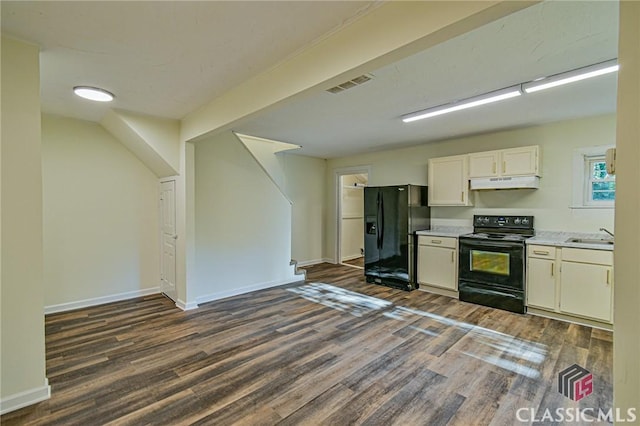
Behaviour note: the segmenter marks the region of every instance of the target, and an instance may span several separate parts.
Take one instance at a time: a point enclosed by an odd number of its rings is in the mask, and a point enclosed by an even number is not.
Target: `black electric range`
[[[474,233],[459,236],[459,294],[460,300],[520,313],[525,313],[525,290],[526,240],[535,235],[533,224],[534,220],[533,216],[504,216],[474,215]]]

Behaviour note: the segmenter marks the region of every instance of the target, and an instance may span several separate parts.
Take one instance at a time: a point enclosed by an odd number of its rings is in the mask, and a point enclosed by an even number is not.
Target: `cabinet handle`
[[[506,173],[506,161],[503,161],[503,173]]]
[[[442,241],[440,240],[431,240],[431,243],[436,244],[441,244]]]
[[[610,270],[608,269],[607,268],[606,284],[609,285],[610,285]]]
[[[454,251],[452,251],[451,254],[451,262],[453,263],[455,262],[454,255]]]
[[[553,278],[554,274],[554,265],[555,264],[551,263],[551,275]]]
[[[461,194],[461,202],[464,202],[464,191],[462,191]]]
[[[533,250],[533,253],[539,255],[549,255],[549,251],[537,250]]]

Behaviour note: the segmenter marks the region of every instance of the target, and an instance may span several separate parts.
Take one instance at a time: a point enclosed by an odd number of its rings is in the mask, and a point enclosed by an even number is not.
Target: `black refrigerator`
[[[367,282],[398,288],[409,291],[418,288],[415,271],[417,239],[416,231],[430,229],[430,209],[427,203],[427,187],[415,185],[402,185],[398,186],[365,187],[364,194],[365,235],[364,239],[365,275]]]

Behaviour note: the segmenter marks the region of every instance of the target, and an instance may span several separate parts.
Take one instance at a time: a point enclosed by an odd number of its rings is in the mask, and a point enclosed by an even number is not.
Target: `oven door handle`
[[[464,246],[469,247],[481,249],[490,247],[493,248],[516,248],[521,247],[524,245],[520,242],[511,241],[513,242],[498,241],[487,239],[482,239],[468,238],[460,237],[459,240],[460,247]]]

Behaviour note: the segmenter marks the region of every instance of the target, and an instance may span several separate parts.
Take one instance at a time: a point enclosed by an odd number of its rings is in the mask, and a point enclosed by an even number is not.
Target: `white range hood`
[[[474,178],[470,179],[470,189],[473,190],[509,189],[537,189],[539,186],[539,176],[518,176],[516,177],[506,177],[484,178]]]

